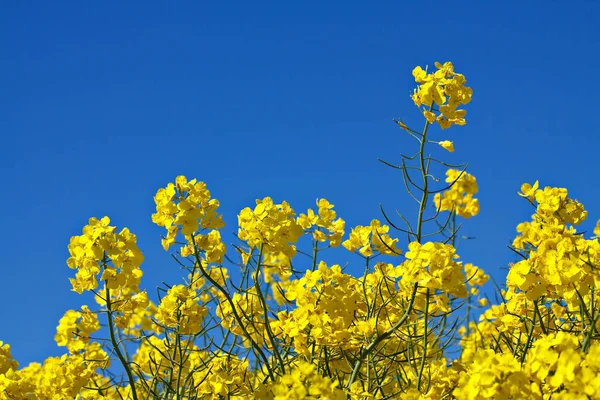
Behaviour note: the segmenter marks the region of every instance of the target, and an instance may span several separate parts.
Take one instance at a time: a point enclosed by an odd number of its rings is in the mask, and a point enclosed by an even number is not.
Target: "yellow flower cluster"
[[[357,226],[352,229],[349,239],[341,243],[345,248],[352,252],[357,251],[365,257],[369,257],[373,256],[375,252],[388,255],[400,255],[401,251],[395,246],[399,239],[392,239],[389,235],[389,226],[381,224],[379,220],[374,219],[369,226]]]
[[[86,348],[90,340],[90,335],[100,329],[100,324],[96,314],[91,312],[87,306],[83,306],[81,312],[70,310],[66,312],[64,316],[60,319],[55,338],[56,343],[60,346],[66,346],[71,354],[75,354]]]
[[[140,268],[144,258],[136,243],[136,236],[126,228],[117,233],[115,227],[109,225],[110,220],[107,216],[101,219],[91,218],[88,225],[84,226],[82,235],[72,237],[69,246],[70,258],[66,261],[69,267],[77,270],[76,277],[70,279],[74,291],[78,293],[88,290],[95,290],[98,286],[98,279],[105,281],[109,289],[117,289],[127,294],[139,292],[140,279],[143,274]]]
[[[324,242],[328,241],[332,247],[336,247],[340,245],[344,233],[345,221],[340,218],[336,219],[337,215],[333,208],[335,206],[325,199],[317,199],[318,212],[316,215],[312,209],[308,209],[307,214],[299,214],[298,223],[304,230],[312,230],[314,240],[318,242]]]
[[[152,316],[156,315],[157,307],[153,302],[149,300],[146,292],[141,292],[126,298],[123,298],[116,302],[112,307],[115,312],[115,316],[114,320],[115,324],[118,328],[123,329],[123,332],[128,335],[139,336],[142,331],[154,331],[160,334],[161,328],[152,322]],[[97,296],[96,299],[99,304],[103,306],[106,304]]]
[[[266,333],[266,326],[264,322],[264,312],[261,301],[255,287],[249,289],[244,293],[235,293],[232,297],[232,302],[228,302],[225,296],[221,293],[217,294],[219,301],[216,311],[216,315],[221,319],[221,326],[230,332],[242,338],[245,345],[249,347],[250,343],[246,335],[249,335],[256,343],[272,345],[271,344]],[[247,324],[242,325],[236,320],[232,304],[235,306],[235,311],[238,315],[242,315]]]
[[[286,201],[276,205],[270,197],[266,197],[261,200],[256,200],[256,206],[253,210],[249,207],[242,209],[238,217],[238,238],[247,243],[250,249],[264,247],[265,252],[274,254],[281,253],[291,259],[296,255],[296,248],[295,244],[304,233],[303,227],[300,225],[295,217],[295,212]]]
[[[172,328],[177,328],[177,331],[182,334],[193,334],[200,331],[203,317],[207,314],[206,308],[200,305],[196,291],[183,285],[174,285],[168,290],[167,295],[162,298],[156,312],[156,319],[163,327]]]
[[[270,389],[272,394],[267,397],[276,400],[315,399],[342,400],[347,399],[344,391],[338,388],[338,382],[333,381],[328,377],[324,377],[316,371],[315,365],[305,362],[299,362],[290,372],[282,376],[274,383]]]
[[[64,355],[60,357],[48,357],[43,364],[33,363],[26,367],[18,370],[12,368],[5,372],[0,374],[0,399],[37,399],[41,400],[68,399],[80,398],[85,399],[99,398],[97,390],[88,390],[95,386],[94,382],[101,382],[104,378],[95,372],[100,366],[105,367],[106,354],[97,343],[88,348],[85,353],[73,355]],[[117,400],[116,392],[107,385],[106,398]]]
[[[468,87],[464,86],[466,82],[464,75],[455,73],[453,64],[449,61],[442,64],[435,62],[437,70],[429,74],[418,65],[413,71],[413,75],[416,81],[419,85],[411,96],[415,104],[420,108],[424,105],[423,114],[429,123],[433,123],[437,121],[442,129],[446,129],[454,124],[463,125],[467,122],[465,120],[466,110],[456,110],[461,105],[467,104],[471,101],[472,95],[472,89]]]
[[[254,209],[248,207],[241,210],[238,216],[238,238],[247,243],[248,249],[240,249],[244,264],[248,264],[252,258],[253,253],[258,248],[259,258],[258,262],[262,262],[264,278],[266,282],[272,282],[276,276],[283,280],[287,280],[291,274],[291,261],[296,255],[296,243],[305,232],[305,230],[313,227],[314,223],[320,223],[321,227],[331,230],[329,237],[334,243],[339,233],[334,226],[341,226],[343,232],[343,221],[333,221],[335,217],[335,212],[331,210],[332,206],[325,200],[321,201],[320,214],[317,218],[310,209],[307,216],[302,215],[297,218],[294,211],[286,201],[276,205],[269,196],[261,200],[256,200],[256,205]],[[325,234],[317,228],[313,236],[318,237]]]
[[[489,349],[478,349],[469,363],[470,367],[461,373],[459,384],[452,394],[458,399],[494,399],[498,398],[515,399],[544,399],[548,398],[571,399],[591,399],[600,398],[600,346],[594,343],[586,354],[582,352],[576,335],[563,331],[559,331],[546,335],[542,335],[536,340],[523,363],[513,356],[508,348],[502,353]]]
[[[251,371],[248,360],[241,360],[230,354],[221,353],[211,354],[201,350],[192,342],[187,341],[182,345],[187,351],[186,357],[182,358],[175,345],[176,339],[173,335],[162,339],[151,337],[139,347],[133,359],[139,368],[137,372],[145,378],[147,386],[142,388],[142,392],[151,399],[154,394],[149,388],[161,386],[168,381],[170,376],[185,376],[189,386],[194,388],[194,394],[199,398],[214,399],[225,398],[242,400],[249,397],[255,392],[264,391],[263,386],[255,377]],[[175,391],[176,387],[172,386],[168,389]]]
[[[0,340],[0,374],[4,374],[10,370],[14,370],[18,368],[18,362],[15,360],[13,358],[10,351],[10,345],[4,343]]]
[[[405,255],[408,260],[399,267],[403,280],[413,283],[417,283],[421,286],[427,288],[437,291],[438,290],[456,297],[467,297],[467,292],[465,283],[466,279],[463,269],[462,263],[454,261],[458,256],[453,246],[448,244],[428,242],[422,245],[416,241],[409,244],[409,250]]]
[[[467,283],[470,287],[470,293],[474,295],[478,295],[479,291],[478,287],[480,287],[487,283],[489,279],[489,275],[488,275],[481,269],[470,263],[464,264],[465,274],[467,279]]]
[[[526,252],[527,257],[512,266],[507,277],[507,287],[524,291],[531,300],[543,295],[549,298],[560,299],[564,298],[571,309],[579,308],[579,297],[588,295],[590,288],[597,287],[600,282],[600,275],[593,266],[600,262],[600,243],[596,240],[587,240],[573,227],[586,219],[587,214],[582,204],[569,198],[567,190],[563,188],[551,188],[537,189],[537,182],[533,186],[525,184],[522,188],[522,195],[537,205],[536,212],[532,217],[532,221],[519,224],[517,228],[519,234],[513,243],[514,249]]]
[[[448,190],[442,193],[436,193],[434,196],[434,202],[437,210],[454,212],[458,215],[464,218],[469,218],[478,214],[480,209],[479,200],[473,197],[478,191],[478,186],[475,177],[463,171],[452,169],[446,170],[446,182],[451,185]]]
[[[325,262],[321,261],[316,271],[307,271],[301,279],[291,281],[285,286],[284,297],[286,301],[294,301],[296,306],[292,312],[281,311],[273,325],[275,331],[296,342],[296,351],[306,354],[310,353],[307,341],[310,336],[310,341],[318,345],[341,346],[345,348],[351,347],[351,340],[355,330],[361,328],[352,326],[357,313],[364,313],[365,309],[359,290],[360,286],[358,281],[350,275],[343,273],[339,265],[328,267]]]
[[[586,354],[582,353],[576,336],[563,331],[542,337],[537,340],[531,352],[528,356],[526,369],[530,374],[535,385],[542,394],[558,393],[553,397],[564,398],[600,398],[600,345],[594,343]]]
[[[479,349],[468,369],[461,374],[458,386],[453,392],[454,398],[471,400],[480,399],[531,399],[535,398],[532,390],[532,386],[526,373],[521,370],[521,366],[518,360],[510,353],[497,353],[492,350]]]
[[[154,198],[156,205],[156,211],[152,216],[152,222],[167,229],[167,235],[162,241],[163,248],[167,250],[175,243],[179,233],[185,236],[186,242],[181,251],[183,256],[193,254],[194,241],[205,253],[207,262],[221,262],[226,251],[225,247],[217,230],[224,226],[222,218],[217,211],[219,204],[218,200],[212,198],[204,182],[199,182],[195,179],[188,181],[185,176],[178,176],[174,183],[170,183],[164,188],[159,189]],[[206,234],[199,233],[198,229],[210,231]]]
[[[229,354],[221,353],[217,353],[212,356],[208,362],[204,361],[205,370],[195,372],[194,380],[200,383],[197,390],[200,398],[225,398],[241,400],[249,398],[254,394],[255,396],[260,393],[264,396],[265,392],[264,386],[255,376],[251,371],[249,360],[242,360]],[[211,374],[209,379],[205,379],[208,371]]]
[[[537,207],[532,220],[518,225],[517,230],[519,234],[513,243],[513,247],[523,258],[510,266],[506,281],[507,290],[502,291],[503,303],[490,306],[481,316],[479,322],[470,322],[470,332],[461,339],[461,361],[470,366],[462,376],[458,388],[452,393],[459,398],[530,398],[535,399],[556,398],[563,399],[600,398],[599,360],[600,344],[598,333],[600,309],[597,293],[600,281],[596,266],[600,264],[600,244],[597,238],[587,239],[574,228],[587,218],[587,212],[581,203],[568,197],[567,189],[548,187],[540,189],[537,180],[533,185],[524,183],[519,194]]]
[[[16,365],[3,375],[11,377],[10,388],[26,393],[78,393],[87,398],[101,391],[109,398],[152,397],[155,390],[177,392],[179,385],[194,387],[197,394],[209,398],[219,395],[230,398],[285,398],[289,397],[362,398],[377,386],[382,393],[419,392],[412,383],[407,387],[391,377],[379,380],[375,377],[391,367],[400,369],[406,362],[404,352],[410,352],[412,361],[424,356],[439,357],[441,350],[431,331],[421,324],[423,310],[428,309],[431,317],[449,311],[449,297],[465,296],[465,274],[452,246],[439,243],[409,243],[407,261],[399,265],[380,263],[362,277],[356,278],[346,273],[337,265],[330,267],[321,260],[314,271],[307,271],[303,277],[280,282],[279,291],[273,291],[274,299],[282,305],[294,304],[293,308],[270,315],[264,313],[265,301],[258,280],[242,292],[232,292],[230,298],[212,284],[226,287],[230,275],[225,267],[207,265],[218,262],[209,256],[191,266],[187,285],[172,285],[157,307],[150,301],[146,292],[110,284],[110,298],[97,292],[96,301],[112,319],[108,321],[124,335],[140,342],[132,359],[132,376],[138,377],[135,384],[116,385],[95,371],[108,367],[111,359],[90,337],[101,330],[97,314],[84,305],[80,311],[68,311],[58,324],[56,342],[68,348],[71,355],[63,357],[63,365],[75,368],[56,370],[54,358],[47,360],[47,368],[62,376],[77,372],[79,378],[59,390],[45,381],[22,378],[28,368],[16,372]],[[318,214],[311,210],[297,218],[287,202],[276,206],[269,198],[257,202],[257,208],[240,212],[240,237],[252,248],[260,248],[263,255],[256,260],[258,267],[266,269],[279,258],[291,260],[296,251],[295,244],[304,235],[310,236],[315,243],[329,242],[332,248],[342,243],[344,223],[335,213],[331,204],[323,199],[318,201]],[[259,345],[272,354],[278,346],[287,345],[296,357],[285,358],[286,369],[270,378],[267,369],[253,370],[249,362],[228,354],[207,352],[195,346],[193,338],[202,333],[210,311],[205,303],[214,301],[218,327],[240,339],[245,348],[252,349]],[[117,235],[107,219],[93,221],[84,229],[91,244],[95,240],[104,251],[91,254],[97,268],[111,268],[120,257],[141,252]],[[365,256],[378,254],[399,255],[398,240],[388,236],[389,228],[375,219],[370,226],[354,228],[344,246]],[[447,393],[458,380],[458,372],[446,372],[445,362],[438,358],[428,369],[438,375],[429,385],[431,395]],[[350,365],[347,357],[360,357],[363,350],[387,331],[396,331],[370,363],[357,368]],[[186,244],[195,255],[208,254],[206,242],[217,230],[206,233],[191,233]],[[405,339],[412,336],[427,338],[424,350],[411,347]],[[343,383],[356,368],[360,376],[369,376],[345,388]],[[409,326],[394,327],[407,313],[411,314]],[[414,383],[418,373],[408,369],[406,379]],[[73,251],[88,255],[79,249],[86,241],[73,238],[78,247]],[[376,364],[382,360],[392,363],[383,369]],[[173,380],[174,376],[185,377],[185,383]],[[420,287],[412,301],[414,284]],[[329,377],[321,374],[325,367],[331,372]],[[153,333],[140,341],[147,331]],[[194,187],[206,187],[194,181]],[[93,363],[84,362],[93,355]],[[127,237],[135,237],[125,230]],[[120,245],[121,252],[113,251]]]

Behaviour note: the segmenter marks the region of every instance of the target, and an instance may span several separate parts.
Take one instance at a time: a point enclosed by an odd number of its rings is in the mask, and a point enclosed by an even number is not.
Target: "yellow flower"
[[[156,320],[167,328],[173,328],[178,327],[181,334],[192,334],[200,331],[203,318],[207,313],[206,307],[200,305],[196,291],[183,285],[174,285],[168,291],[166,296],[162,298],[157,310]]]
[[[435,113],[432,112],[427,110],[424,110],[423,113],[426,119],[429,123],[434,123],[436,119],[436,117]]]
[[[154,198],[157,212],[152,215],[152,222],[167,229],[167,235],[162,241],[163,248],[167,250],[175,243],[178,233],[183,234],[187,242],[180,250],[186,255],[194,254],[192,234],[197,241],[212,235],[213,237],[202,242],[212,247],[209,249],[197,243],[199,250],[210,254],[205,254],[210,262],[221,262],[220,254],[224,251],[224,244],[220,243],[220,234],[218,244],[215,239],[218,234],[217,230],[224,226],[222,216],[218,214],[219,201],[211,198],[211,195],[204,182],[199,182],[195,179],[188,181],[185,176],[177,176],[174,183],[170,183],[164,188],[160,188]],[[207,235],[206,230],[212,230]]]
[[[528,198],[533,200],[535,197],[535,193],[538,189],[540,183],[536,180],[533,186],[527,183],[524,183],[521,187],[521,192],[518,192],[518,195],[522,197]]]
[[[342,243],[343,247],[352,252],[358,250],[360,254],[366,257],[370,257],[376,251],[382,254],[391,255],[400,255],[401,251],[396,246],[398,239],[389,237],[389,226],[381,224],[379,220],[374,219],[369,226],[357,226],[353,228],[348,239]]]
[[[336,380],[323,376],[316,370],[315,366],[303,361],[296,364],[293,369],[286,374],[278,378],[271,388],[271,392],[275,400],[312,399],[316,399],[320,398],[334,400],[345,400],[346,396],[342,389],[338,389],[339,384]]]
[[[338,247],[341,243],[342,238],[344,234],[345,221],[337,217],[336,213],[333,209],[334,205],[330,203],[325,199],[318,199],[316,203],[318,207],[318,215],[312,209],[308,209],[307,214],[301,214],[297,219],[298,224],[304,229],[312,231],[314,240],[321,242],[325,242],[329,239],[329,244],[333,247]]]
[[[294,211],[288,203],[284,201],[280,204],[275,204],[269,196],[261,200],[256,200],[256,207],[252,209],[248,207],[240,211],[238,218],[238,238],[247,243],[250,248],[260,248],[262,245],[265,252],[276,253],[281,252],[291,259],[296,255],[296,248],[295,244],[304,233],[303,226],[299,223]],[[309,222],[305,220],[301,222],[305,224]]]
[[[106,281],[108,288],[121,290],[123,294],[135,293],[139,292],[139,280],[143,274],[140,268],[144,258],[137,245],[137,237],[126,228],[117,233],[115,226],[109,226],[110,221],[107,216],[100,220],[92,217],[82,231],[82,235],[72,237],[69,246],[70,258],[66,261],[69,267],[77,270],[75,278],[70,278],[73,290],[80,294],[84,291],[97,289],[99,280]]]
[[[454,261],[458,256],[453,246],[449,244],[430,242],[423,244],[416,242],[412,242],[408,246],[409,250],[405,255],[407,260],[399,266],[402,272],[403,280],[410,282],[417,282],[422,286],[435,290],[439,290],[457,297],[467,297],[467,292],[465,283],[466,279],[461,263]]]
[[[466,80],[464,76],[455,72],[452,63],[448,62],[441,64],[437,62],[435,64],[437,71],[430,73],[418,66],[413,71],[413,75],[418,85],[411,96],[415,104],[422,109],[423,114],[429,123],[437,121],[443,130],[454,124],[459,125],[463,125],[466,123],[465,119],[466,111],[456,109],[462,104],[468,104],[472,96],[472,89],[465,86]],[[436,105],[440,113],[437,117],[431,110]]]
[[[438,142],[439,145],[446,150],[450,152],[454,152],[454,147],[453,142],[445,140],[445,141]]]
[[[463,171],[452,169],[446,170],[446,182],[452,186],[443,193],[436,193],[434,196],[434,202],[438,211],[445,211],[456,212],[456,214],[464,218],[469,218],[478,214],[480,209],[478,199],[473,197],[478,191],[478,186],[475,177]]]
[[[10,351],[10,344],[5,344],[0,340],[0,375],[7,373],[10,370],[16,370],[18,367],[18,363],[13,358]]]
[[[596,237],[600,237],[600,220],[598,220],[594,228],[593,232]]]

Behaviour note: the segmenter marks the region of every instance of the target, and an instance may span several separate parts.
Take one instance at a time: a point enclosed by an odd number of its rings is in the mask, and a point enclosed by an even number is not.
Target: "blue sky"
[[[412,67],[450,59],[475,91],[465,126],[432,133],[433,138],[454,140],[457,152],[444,155],[449,162],[468,162],[480,185],[481,215],[467,222],[463,232],[478,238],[461,246],[461,259],[477,264],[501,280],[512,255],[506,246],[514,235],[516,224],[530,217],[531,209],[516,195],[521,183],[539,179],[542,185],[564,186],[588,207],[593,222],[600,217],[595,201],[600,193],[593,176],[600,166],[596,153],[600,142],[594,108],[600,82],[595,75],[598,62],[600,5],[594,2],[294,2],[25,2],[3,3],[0,12],[0,137],[0,164],[2,224],[0,235],[2,274],[0,297],[0,340],[9,343],[21,365],[63,352],[52,341],[58,320],[68,308],[79,308],[83,299],[70,291],[67,244],[91,216],[109,216],[118,227],[128,226],[136,235],[146,258],[144,283],[151,293],[162,280],[177,282],[179,269],[160,248],[161,229],[151,224],[154,192],[180,174],[203,180],[221,204],[228,223],[224,234],[235,232],[236,212],[265,196],[289,201],[298,212],[314,206],[315,198],[327,197],[350,227],[380,217],[378,203],[389,209],[411,210],[400,175],[376,162],[377,157],[397,161],[398,153],[415,149],[391,118],[400,118],[421,128],[421,118],[408,96],[413,87]]]

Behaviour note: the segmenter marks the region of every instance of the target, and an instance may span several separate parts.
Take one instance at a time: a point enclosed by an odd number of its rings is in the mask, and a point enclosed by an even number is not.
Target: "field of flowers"
[[[600,294],[595,294],[600,281],[600,223],[587,238],[575,228],[588,216],[582,204],[568,196],[567,188],[541,187],[538,182],[522,185],[523,206],[532,208],[531,220],[518,224],[512,248],[519,260],[511,265],[494,305],[479,290],[490,279],[483,269],[460,259],[456,251],[462,220],[478,215],[477,180],[461,165],[452,165],[429,155],[431,145],[453,152],[454,144],[437,134],[466,123],[464,106],[472,100],[472,90],[450,62],[436,63],[433,71],[417,67],[412,71],[417,85],[411,98],[424,117],[424,128],[418,131],[397,120],[398,127],[415,140],[415,151],[385,165],[400,171],[407,192],[419,207],[415,216],[383,213],[366,226],[347,227],[326,198],[317,200],[315,209],[295,210],[286,201],[278,204],[267,196],[239,212],[237,238],[222,238],[223,222],[218,203],[203,182],[181,176],[156,192],[153,222],[165,229],[161,244],[184,273],[181,282],[162,287],[156,299],[141,286],[144,257],[129,229],[112,226],[109,217],[91,218],[80,235],[70,238],[68,264],[73,292],[92,292],[96,302],[66,312],[57,325],[55,340],[66,354],[22,367],[11,355],[9,344],[0,343],[0,399],[318,399],[600,399]],[[322,257],[329,249],[362,260],[364,272],[357,277],[346,272],[347,258],[334,265]]]

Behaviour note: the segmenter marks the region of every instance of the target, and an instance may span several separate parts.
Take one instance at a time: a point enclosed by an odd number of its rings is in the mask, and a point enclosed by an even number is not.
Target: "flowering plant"
[[[348,229],[328,199],[317,199],[315,208],[296,212],[288,202],[277,203],[267,196],[239,212],[237,238],[225,238],[219,204],[203,182],[181,176],[157,191],[152,221],[165,229],[162,245],[185,271],[182,281],[162,288],[155,300],[142,287],[144,257],[132,232],[112,226],[109,217],[91,218],[80,235],[71,237],[67,266],[75,272],[70,281],[75,293],[92,292],[96,303],[67,311],[57,324],[56,344],[66,348],[64,355],[22,367],[12,358],[9,345],[0,342],[0,399],[318,399],[583,399],[600,398],[600,297],[596,291],[600,284],[600,221],[588,239],[576,228],[588,215],[582,204],[569,197],[567,189],[524,184],[519,194],[535,209],[530,221],[519,224],[512,248],[521,259],[511,265],[497,305],[481,295],[480,288],[490,279],[483,270],[460,259],[456,249],[462,220],[477,216],[480,210],[477,181],[465,168],[428,155],[431,143],[454,153],[453,141],[432,139],[431,127],[445,129],[466,123],[466,110],[458,109],[471,101],[472,91],[450,61],[430,72],[418,66],[412,71],[417,85],[411,97],[425,119],[421,132],[395,121],[418,144],[415,155],[402,155],[398,164],[381,161],[400,172],[407,191],[419,208],[413,218],[399,213],[399,220],[391,220],[383,209],[382,218]],[[333,247],[364,264],[364,272],[355,277],[341,265],[326,262],[322,256]]]

